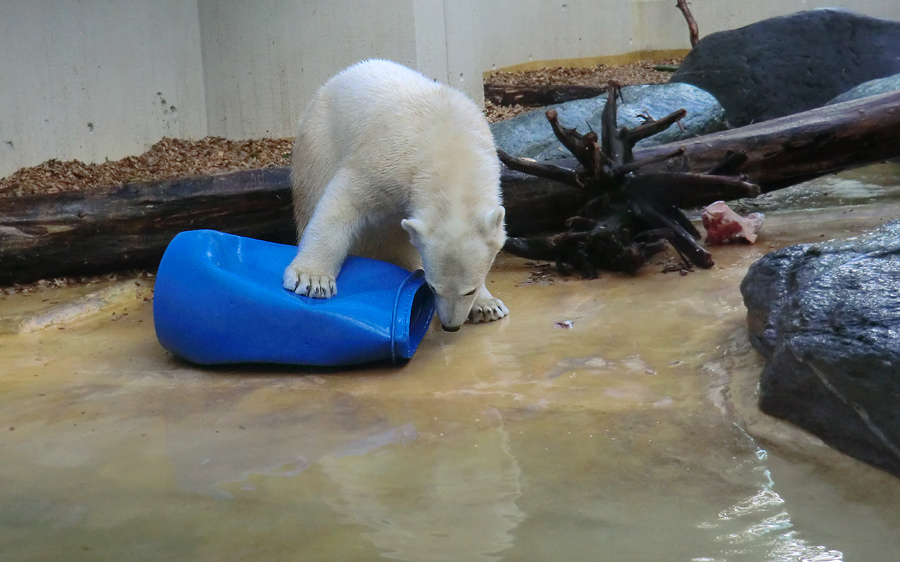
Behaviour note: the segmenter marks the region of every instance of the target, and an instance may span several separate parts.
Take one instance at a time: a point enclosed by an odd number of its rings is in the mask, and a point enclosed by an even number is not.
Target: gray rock
[[[675,125],[660,133],[638,143],[638,147],[652,146],[719,131],[725,129],[724,111],[714,97],[700,89],[687,84],[624,86],[622,93],[624,102],[618,106],[618,121],[620,126],[635,127],[643,122],[640,115],[649,115],[656,120],[682,108],[687,109],[687,115],[682,121],[683,130]],[[606,104],[606,95],[599,97],[569,102],[530,112],[505,121],[490,125],[497,145],[511,155],[539,160],[551,160],[571,157],[570,153],[561,145],[554,135],[545,115],[546,110],[553,108],[557,110],[561,124],[569,129],[573,127],[583,134],[593,130],[599,132],[601,128],[601,116]]]
[[[848,240],[793,246],[769,254],[753,265],[740,286],[747,309],[751,342],[767,361],[761,379],[759,405],[762,411],[791,422],[815,434],[837,449],[900,476],[900,221],[893,221],[866,235]]]
[[[898,90],[900,90],[900,73],[887,77],[868,81],[861,84],[838,96],[831,100],[825,105],[830,105],[854,100]]]
[[[687,56],[671,80],[693,84],[713,94],[724,106],[729,123],[734,126],[742,126],[819,107],[840,94],[864,82],[900,73],[900,22],[864,16],[840,9],[829,8],[806,11],[765,20],[737,29],[710,34],[702,39]]]

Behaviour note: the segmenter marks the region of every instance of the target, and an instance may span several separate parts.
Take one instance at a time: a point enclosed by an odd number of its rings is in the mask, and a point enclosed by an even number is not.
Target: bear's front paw
[[[297,294],[314,298],[321,298],[325,299],[333,297],[337,294],[336,283],[335,277],[328,275],[313,273],[295,266],[292,264],[285,269],[283,283],[284,288],[294,292]]]
[[[504,318],[509,314],[508,309],[501,300],[488,294],[487,297],[478,296],[475,301],[468,317],[469,323],[483,323],[490,322]]]

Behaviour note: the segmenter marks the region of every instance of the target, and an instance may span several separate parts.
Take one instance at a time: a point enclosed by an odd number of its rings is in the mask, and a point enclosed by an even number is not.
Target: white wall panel
[[[766,18],[789,14],[802,10],[831,7],[839,7],[875,17],[900,20],[900,1],[896,0],[755,0],[742,2],[725,0],[691,0],[690,6],[700,29],[701,36],[717,31],[737,28]]]
[[[0,175],[53,158],[99,161],[140,153],[163,136],[199,138],[211,134],[235,139],[290,136],[311,94],[332,74],[355,61],[373,57],[389,58],[414,67],[433,78],[446,81],[481,99],[480,78],[483,71],[524,64],[584,62],[641,51],[688,49],[688,29],[673,0],[29,0],[0,0]],[[836,5],[874,16],[900,20],[900,0],[693,0],[689,2],[703,35],[803,9]]]
[[[417,55],[413,0],[256,0],[199,0],[203,57],[206,74],[206,93],[210,134],[234,138],[290,136],[307,100],[321,84],[337,71],[353,63],[367,58],[382,57],[413,66]]]
[[[106,1],[0,0],[0,176],[51,158],[102,161],[142,152],[163,136],[182,137],[202,137],[207,131],[196,0],[130,0]]]
[[[623,53],[631,51],[631,0],[566,0],[525,2],[517,0],[483,0],[484,32],[482,39],[482,64],[485,71],[531,62],[566,59],[574,59]]]

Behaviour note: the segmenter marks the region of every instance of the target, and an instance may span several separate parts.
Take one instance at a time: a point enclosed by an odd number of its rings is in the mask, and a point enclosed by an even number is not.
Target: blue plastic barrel
[[[209,230],[198,230],[179,233],[167,247],[157,274],[154,298],[154,319],[157,338],[163,347],[177,356],[197,364],[268,363],[325,366],[354,365],[390,359],[397,362],[411,358],[428,329],[434,310],[433,296],[421,271],[412,273],[392,264],[359,257],[347,257],[337,280],[338,294],[330,299],[314,299],[294,294],[282,287],[282,272],[295,256],[296,247],[257,240]]]

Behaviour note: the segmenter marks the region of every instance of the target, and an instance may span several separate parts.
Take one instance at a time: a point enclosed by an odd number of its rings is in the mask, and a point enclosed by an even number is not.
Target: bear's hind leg
[[[504,318],[509,314],[509,310],[500,299],[493,296],[483,284],[477,294],[467,320],[471,323],[483,323],[490,322]]]

